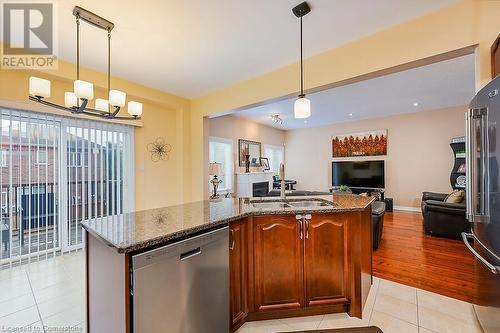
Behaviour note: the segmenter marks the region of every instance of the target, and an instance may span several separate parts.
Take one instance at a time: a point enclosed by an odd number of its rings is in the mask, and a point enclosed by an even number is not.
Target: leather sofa
[[[421,208],[423,217],[424,229],[425,233],[429,235],[455,239],[461,239],[461,232],[470,232],[470,225],[466,218],[466,207],[465,200],[461,203],[448,203],[444,202],[448,194],[429,192],[423,192],[421,204]]]

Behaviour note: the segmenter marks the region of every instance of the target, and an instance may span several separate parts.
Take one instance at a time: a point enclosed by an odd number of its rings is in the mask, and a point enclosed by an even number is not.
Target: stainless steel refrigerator
[[[475,96],[466,115],[466,166],[467,186],[466,190],[467,204],[467,217],[471,224],[471,233],[462,233],[463,241],[475,257],[475,285],[474,308],[478,319],[485,333],[500,332],[500,186],[499,177],[500,169],[499,165],[500,159],[500,77],[499,75]]]

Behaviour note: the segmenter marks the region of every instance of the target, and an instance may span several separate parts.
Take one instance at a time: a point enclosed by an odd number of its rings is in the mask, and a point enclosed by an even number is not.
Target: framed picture
[[[263,171],[267,171],[271,169],[270,168],[268,158],[264,157],[260,157],[260,164],[262,168]]]
[[[259,142],[252,141],[241,139],[238,140],[238,144],[239,166],[244,168],[246,159],[246,155],[250,155],[249,160],[250,158],[250,167],[260,167],[259,160],[261,153],[261,143]]]
[[[387,130],[374,130],[376,131],[371,131],[332,136],[332,157],[346,157],[369,156],[374,156],[387,155]]]

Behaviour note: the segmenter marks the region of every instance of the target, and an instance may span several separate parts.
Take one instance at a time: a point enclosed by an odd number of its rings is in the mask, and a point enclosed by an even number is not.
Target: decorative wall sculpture
[[[151,154],[151,158],[153,162],[163,161],[167,161],[169,158],[169,154],[172,150],[172,146],[166,142],[163,138],[159,137],[153,142],[148,144],[147,147],[148,150]]]
[[[387,130],[377,130],[375,131],[371,131],[334,136],[332,140],[332,157],[345,157],[368,156],[372,156],[387,155]]]

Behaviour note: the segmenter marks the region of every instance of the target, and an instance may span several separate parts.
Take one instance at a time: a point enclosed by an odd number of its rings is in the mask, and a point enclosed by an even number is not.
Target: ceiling
[[[75,63],[75,38],[76,30],[72,9],[74,5],[79,5],[115,23],[115,28],[112,33],[112,74],[136,82],[185,97],[194,98],[228,85],[257,76],[269,71],[297,61],[299,56],[299,23],[290,10],[302,0],[150,0],[146,1],[126,0],[82,0],[76,1],[58,0],[59,57]],[[304,51],[306,57],[426,14],[458,1],[457,0],[308,0],[313,11],[304,18]],[[81,28],[81,65],[103,71],[106,69],[106,32],[82,23]]]
[[[271,126],[285,130],[320,126],[330,124],[392,115],[404,113],[424,111],[449,107],[467,105],[475,94],[474,83],[475,63],[474,54],[457,58],[356,83],[307,95],[311,102],[312,116],[306,120],[294,118],[293,111],[294,98],[281,101],[233,113],[234,115],[250,119]],[[282,125],[273,124],[270,116],[274,114],[278,114],[284,121]]]

